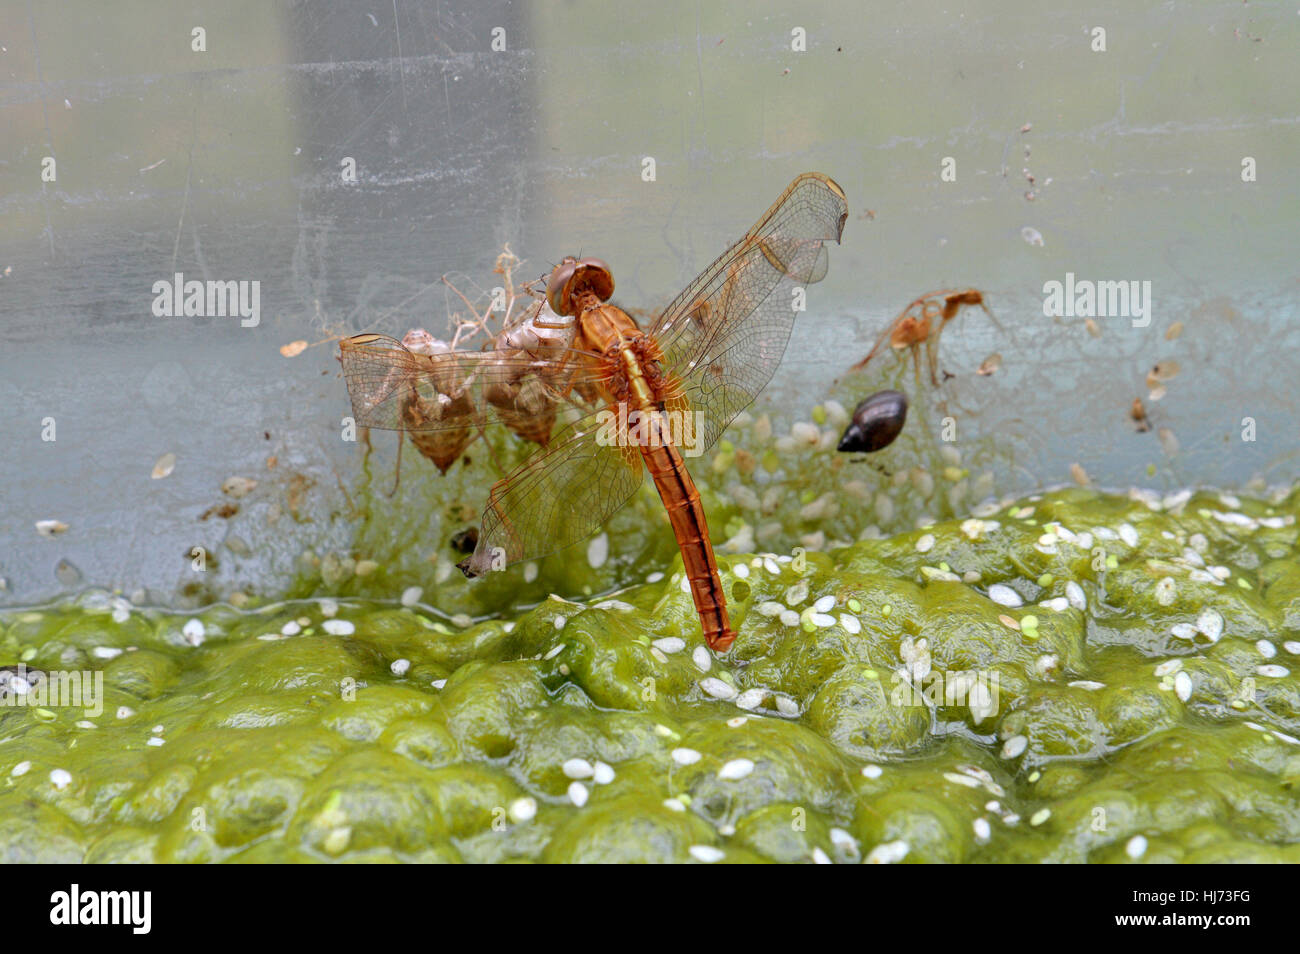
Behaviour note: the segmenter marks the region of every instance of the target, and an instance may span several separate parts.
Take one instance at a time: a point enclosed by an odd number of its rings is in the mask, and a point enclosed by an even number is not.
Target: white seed
[[[1030,825],[1037,826],[1042,824],[1050,818],[1051,812],[1049,808],[1043,808],[1036,812],[1030,819]]]
[[[1199,614],[1196,624],[1197,629],[1213,643],[1218,641],[1222,635],[1224,627],[1224,619],[1218,611],[1208,607]]]
[[[390,667],[391,672],[397,676],[404,676],[409,670],[411,665],[411,661],[404,658],[400,658],[393,661]]]
[[[73,780],[71,775],[66,769],[55,769],[50,772],[49,778],[56,789],[62,790]]]
[[[989,587],[988,596],[990,600],[1000,605],[1013,608],[1023,606],[1023,601],[1019,594],[1010,587],[998,582]]]
[[[554,658],[560,654],[566,648],[567,644],[565,643],[558,643],[545,653],[542,660],[549,660]]]
[[[829,836],[833,845],[851,856],[855,856],[859,853],[858,842],[851,834],[843,829],[836,827],[832,827],[829,831]]]
[[[161,737],[155,736],[147,740],[146,744],[150,746],[159,747],[165,744],[165,740]]]
[[[1272,642],[1266,639],[1261,639],[1255,643],[1256,649],[1263,658],[1271,659],[1276,656],[1277,651]]]
[[[758,708],[769,693],[769,690],[762,688],[747,689],[739,695],[735,701],[736,707],[746,710],[752,710]]]
[[[1026,750],[1028,743],[1027,737],[1023,735],[1014,735],[1006,740],[1002,748],[1002,757],[1008,759],[1013,759],[1021,755]]]
[[[116,712],[116,717],[119,719],[125,719],[134,715],[135,711],[130,707],[123,705],[118,708]]]
[[[597,784],[606,785],[611,783],[615,777],[615,771],[611,766],[604,762],[599,760],[594,763],[592,775],[593,779]]]
[[[800,421],[793,424],[791,430],[791,437],[797,442],[810,445],[814,445],[820,442],[821,436],[820,432],[814,424],[807,422]]]
[[[706,673],[711,667],[712,658],[707,648],[703,646],[697,646],[692,654],[693,661],[697,668]]]
[[[531,583],[535,581],[539,574],[539,567],[536,562],[531,561],[526,563],[523,569],[523,576],[525,583]]]
[[[793,610],[787,609],[782,611],[779,618],[783,625],[790,627],[797,627],[800,623],[800,615]]]
[[[1160,606],[1170,606],[1175,602],[1177,595],[1177,588],[1175,582],[1172,577],[1166,576],[1159,580],[1156,584],[1154,589],[1154,593],[1156,601]]]
[[[1256,671],[1259,675],[1271,678],[1283,678],[1289,675],[1289,669],[1283,666],[1275,664],[1262,665],[1257,667]]]
[[[694,764],[700,761],[702,757],[698,751],[688,748],[674,748],[671,753],[671,757],[676,764],[683,766]]]
[[[906,841],[898,840],[877,845],[867,856],[866,862],[872,864],[890,864],[899,862],[906,856],[910,848]]]
[[[410,607],[418,604],[423,594],[423,588],[419,586],[410,586],[405,589],[400,598],[400,604],[405,607]]]
[[[725,780],[740,780],[751,774],[756,766],[751,760],[744,758],[727,761],[718,772],[718,778]]]
[[[782,715],[788,717],[797,717],[800,711],[798,703],[792,698],[783,694],[776,695],[776,707],[778,712]]]
[[[1182,669],[1183,664],[1181,659],[1171,659],[1159,664],[1155,669],[1153,674],[1157,677],[1162,677],[1177,672]]]
[[[832,861],[820,847],[815,847],[812,853],[814,863],[819,864],[832,864]]]
[[[587,787],[581,782],[575,781],[569,785],[567,792],[570,801],[576,806],[580,808],[584,806],[588,800],[589,794]]]
[[[572,758],[565,761],[562,766],[562,770],[566,777],[573,779],[581,779],[590,777],[594,774],[594,769],[590,762],[585,759],[579,758]]]
[[[322,627],[327,634],[335,636],[347,636],[355,633],[355,624],[347,620],[331,619],[323,622]]]
[[[1180,700],[1184,702],[1188,701],[1192,693],[1193,686],[1190,675],[1185,671],[1179,671],[1174,678],[1174,685],[1175,693]]]
[[[1135,860],[1143,857],[1148,847],[1148,841],[1143,835],[1136,835],[1127,842],[1125,847],[1125,851],[1128,857]]]
[[[202,621],[196,618],[191,618],[186,622],[182,628],[182,634],[186,641],[192,646],[197,646],[203,643],[206,633],[206,628]]]
[[[1119,528],[1119,536],[1124,543],[1131,548],[1137,548],[1139,541],[1138,535],[1134,527],[1127,523],[1123,523]]]
[[[883,767],[873,763],[868,763],[862,767],[861,774],[868,779],[875,779],[880,777],[883,773]]]
[[[1073,581],[1068,581],[1065,588],[1067,598],[1071,606],[1079,610],[1085,610],[1087,605],[1085,595],[1081,586],[1077,583]]]
[[[11,771],[11,777],[20,777],[26,774],[30,770],[32,762],[25,760],[17,763]]]
[[[122,654],[123,650],[116,647],[97,647],[92,650],[92,654],[97,658],[104,659],[112,659]]]
[[[978,818],[973,821],[973,828],[977,842],[981,844],[987,843],[991,837],[991,827],[986,819],[982,818]]]
[[[1171,634],[1180,639],[1194,640],[1198,632],[1194,624],[1188,623],[1175,624],[1170,630]]]
[[[608,558],[609,550],[609,538],[607,533],[602,532],[590,540],[587,549],[587,560],[590,567],[597,569],[604,565]]]
[[[933,534],[927,533],[918,539],[915,546],[918,553],[927,553],[932,549],[935,543],[935,538]]]
[[[749,567],[743,563],[738,563],[731,569],[734,576],[740,579],[745,579],[749,577],[750,573]]]
[[[700,686],[708,695],[721,700],[732,700],[738,695],[737,690],[725,681],[712,677],[708,677],[700,681]]]
[[[814,625],[821,628],[827,628],[835,625],[836,621],[835,617],[828,614],[815,612],[810,614],[809,618]]]
[[[652,645],[664,653],[671,654],[682,651],[686,645],[685,640],[679,637],[666,637],[652,641]]]
[[[706,845],[693,845],[688,849],[691,856],[702,863],[713,863],[722,860],[725,856],[724,852],[715,847]]]
[[[1092,691],[1096,691],[1105,688],[1105,684],[1097,681],[1089,680],[1076,680],[1068,683],[1069,687]]]
[[[1284,642],[1283,647],[1289,654],[1296,655],[1300,655],[1300,641],[1289,640],[1289,641]]]
[[[295,620],[289,620],[281,628],[280,635],[287,637],[298,635],[302,630],[301,625]]]
[[[851,634],[857,634],[861,632],[861,624],[857,617],[846,613],[840,615],[839,620],[844,629]]]
[[[820,598],[813,605],[814,611],[818,613],[827,613],[835,606],[836,598],[832,595],[828,595]]]
[[[513,821],[520,823],[529,821],[536,816],[537,808],[537,801],[531,797],[522,797],[511,802],[507,812]]]
[[[659,571],[655,571],[647,575],[646,580],[647,583],[652,584],[657,583],[664,579],[665,574]]]

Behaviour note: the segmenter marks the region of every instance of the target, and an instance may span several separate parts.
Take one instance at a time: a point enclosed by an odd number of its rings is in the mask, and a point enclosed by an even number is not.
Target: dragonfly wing
[[[823,279],[829,261],[824,242],[839,241],[847,216],[846,195],[834,181],[816,172],[797,177],[750,231],[698,277],[662,314],[652,330],[664,354],[663,368],[678,379],[693,409],[703,413],[702,447],[711,446],[738,412],[748,406],[770,379],[783,356],[797,312],[794,289]]]
[[[466,565],[466,574],[472,576],[522,560],[538,558],[578,542],[591,535],[605,520],[628,502],[644,480],[640,454],[636,447],[597,440],[597,432],[604,426],[600,411],[565,426],[546,449],[539,451],[507,477],[494,484],[482,520],[477,549]]]
[[[517,349],[477,352],[415,353],[385,335],[365,334],[340,342],[340,357],[357,425],[369,427],[420,432],[484,427],[501,421],[518,430],[525,421],[553,419],[557,405],[565,400],[578,401],[584,385],[594,385],[603,379],[589,353],[567,348],[554,348],[533,352]]]

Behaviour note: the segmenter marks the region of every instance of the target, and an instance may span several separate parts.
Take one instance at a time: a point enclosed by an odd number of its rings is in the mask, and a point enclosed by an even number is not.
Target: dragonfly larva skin
[[[430,388],[422,382],[409,384],[407,394],[402,404],[401,417],[413,445],[445,475],[474,437],[473,431],[469,427],[435,430],[424,429],[428,422],[471,413],[473,409],[472,401],[462,391],[463,377],[453,362],[444,358],[451,353],[451,347],[419,328],[406,333],[401,343],[413,352],[428,357],[434,370],[431,380],[435,387]],[[459,395],[453,399],[444,399],[444,395]]]

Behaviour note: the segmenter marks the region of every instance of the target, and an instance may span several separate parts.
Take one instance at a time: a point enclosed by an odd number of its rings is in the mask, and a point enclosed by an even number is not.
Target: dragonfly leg
[[[395,471],[395,477],[392,489],[388,492],[386,496],[391,499],[396,493],[400,484],[400,470],[403,446],[405,442],[405,432],[398,431],[398,444]]]

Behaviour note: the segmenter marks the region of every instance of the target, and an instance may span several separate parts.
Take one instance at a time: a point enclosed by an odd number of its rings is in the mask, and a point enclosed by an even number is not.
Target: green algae
[[[0,705],[0,859],[8,861],[911,861],[956,862],[1300,861],[1300,569],[1295,518],[1300,494],[1265,501],[1203,493],[1162,499],[1075,489],[986,507],[964,520],[952,519],[819,552],[719,554],[738,639],[725,658],[706,651],[678,561],[663,578],[585,601],[546,597],[525,611],[459,626],[423,605],[401,606],[362,597],[287,601],[244,611],[216,605],[194,616],[128,607],[104,594],[0,616],[0,662],[103,677],[95,705]],[[576,559],[569,594],[600,581]]]

